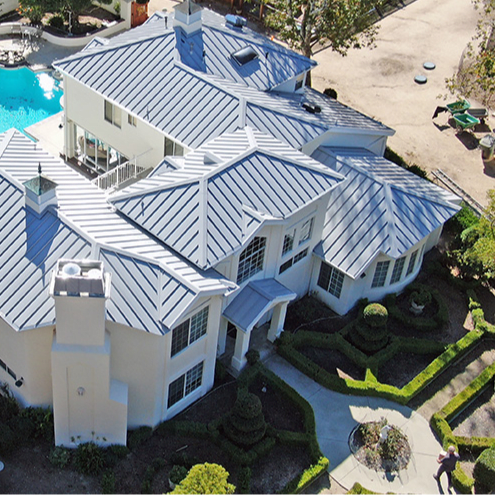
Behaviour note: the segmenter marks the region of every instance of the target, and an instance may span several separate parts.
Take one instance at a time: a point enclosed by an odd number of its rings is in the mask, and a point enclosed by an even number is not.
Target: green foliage
[[[247,494],[251,493],[251,481],[252,471],[248,466],[244,466],[239,468],[239,472],[237,477],[238,483],[237,488],[237,492],[241,494]]]
[[[155,458],[152,462],[147,468],[145,473],[144,478],[141,484],[141,493],[145,494],[152,493],[152,487],[153,481],[155,474],[167,464],[165,459],[159,458]]]
[[[50,452],[49,459],[50,463],[56,467],[60,468],[64,468],[70,464],[71,460],[72,454],[70,450],[63,447],[58,446],[53,448]]]
[[[135,449],[151,437],[152,433],[152,428],[147,426],[143,426],[129,432],[128,435],[128,439],[127,444],[130,450],[134,450]]]
[[[251,350],[248,350],[245,356],[249,365],[253,365],[257,363],[260,359],[260,354],[258,350],[254,349],[249,349]]]
[[[185,466],[181,465],[174,465],[170,471],[169,474],[169,479],[172,483],[177,484],[178,484],[186,477],[188,473],[188,469]]]
[[[34,437],[35,431],[35,426],[32,420],[28,418],[19,415],[11,418],[7,423],[10,428],[14,431],[20,443],[25,442],[29,440]]]
[[[199,463],[199,459],[196,458],[189,455],[183,451],[179,451],[181,452],[176,452],[172,454],[170,458],[170,462],[174,465],[179,465],[185,467],[187,471],[194,465]]]
[[[11,452],[16,447],[17,443],[17,438],[15,434],[12,430],[8,425],[4,423],[0,423],[0,454],[7,454]]]
[[[445,225],[448,230],[452,233],[456,235],[460,235],[463,231],[475,225],[479,222],[479,218],[474,212],[472,208],[466,203],[462,202],[461,204],[462,208],[452,217],[447,221]]]
[[[217,359],[215,363],[215,383],[218,384],[224,382],[227,376],[227,370],[225,366],[221,361]]]
[[[117,0],[114,4],[114,9],[117,15],[120,16],[121,10],[121,3],[118,1]]]
[[[312,483],[327,470],[329,466],[329,462],[327,458],[321,456],[316,463],[312,465],[307,469],[288,483],[280,493],[299,493],[307,487]]]
[[[323,92],[323,94],[330,98],[337,100],[338,98],[338,96],[337,91],[333,88],[326,88]]]
[[[232,494],[235,490],[235,486],[228,482],[229,473],[221,466],[217,464],[207,463],[194,465],[186,477],[171,493],[174,494]]]
[[[424,179],[428,179],[428,175],[426,171],[419,166],[414,164],[410,166],[404,159],[404,158],[387,146],[383,157],[416,175]]]
[[[430,290],[429,290],[424,286],[423,286],[417,291],[413,291],[410,295],[410,303],[414,302],[417,306],[425,306],[431,303],[432,299],[432,296]]]
[[[93,442],[85,443],[79,444],[75,452],[75,463],[76,467],[81,473],[91,475],[99,475],[104,466],[104,454],[103,450]]]
[[[36,407],[27,407],[20,412],[21,417],[31,420],[34,425],[34,438],[44,438],[50,441],[53,439],[54,433],[53,413],[50,408]]]
[[[10,391],[8,384],[4,383],[0,383],[0,422],[5,422],[9,421],[13,417],[18,415],[20,409],[17,401]]]
[[[64,18],[60,15],[58,14],[53,16],[49,19],[48,24],[52,27],[56,29],[63,30],[64,28]]]
[[[316,43],[328,40],[332,49],[344,55],[349,48],[359,48],[365,46],[372,46],[377,33],[377,28],[369,12],[382,4],[384,0],[331,0],[327,1],[319,0],[312,2],[305,0],[265,0],[272,8],[268,9],[265,19],[266,24],[279,32],[281,38],[295,48],[301,50],[305,56],[312,57],[312,48]]]
[[[473,472],[475,481],[482,487],[485,493],[491,493],[495,487],[495,448],[491,448],[484,450],[476,460]]]
[[[382,305],[378,303],[373,303],[366,306],[363,311],[363,317],[366,324],[373,328],[382,327],[386,325],[388,318],[388,312],[386,308]]]
[[[265,434],[266,430],[266,425],[262,410],[261,400],[256,395],[249,393],[239,394],[231,414],[227,415],[223,425],[224,431],[228,438],[235,443],[243,447],[249,447],[259,442]]]
[[[366,495],[371,494],[375,494],[378,492],[374,492],[367,489],[363,487],[363,486],[356,482],[347,493],[347,494]]]
[[[112,494],[116,493],[116,480],[114,472],[110,470],[106,470],[103,474],[101,482],[101,493],[104,494]]]
[[[447,89],[450,93],[458,98],[468,98],[473,96],[484,105],[491,107],[495,90],[495,50],[490,42],[492,31],[495,25],[493,13],[495,8],[495,0],[472,0],[476,8],[481,10],[475,34],[468,45],[463,58],[463,62],[459,70],[451,77],[445,80]]]
[[[23,0],[19,4],[17,10],[20,15],[28,18],[31,24],[40,24],[44,16],[49,10],[49,2],[38,0]]]

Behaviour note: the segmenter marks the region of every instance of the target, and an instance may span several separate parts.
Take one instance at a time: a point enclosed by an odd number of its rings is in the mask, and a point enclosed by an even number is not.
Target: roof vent
[[[247,25],[247,20],[244,18],[240,16],[231,14],[227,14],[225,17],[227,25],[227,26],[236,28],[241,29],[242,29],[242,27]]]
[[[71,262],[70,262],[63,266],[63,267],[61,271],[62,272],[62,276],[77,276],[81,274],[81,268],[78,264]]]
[[[321,107],[317,105],[312,105],[307,103],[303,103],[302,106],[308,113],[316,114],[317,113],[321,113]]]
[[[250,62],[258,57],[257,53],[252,46],[247,46],[231,54],[231,56],[239,66],[243,66]]]
[[[104,272],[103,264],[101,261],[85,260],[59,260],[53,274],[50,291],[51,295],[79,297],[83,296],[90,297],[108,297],[109,283],[109,275]]]

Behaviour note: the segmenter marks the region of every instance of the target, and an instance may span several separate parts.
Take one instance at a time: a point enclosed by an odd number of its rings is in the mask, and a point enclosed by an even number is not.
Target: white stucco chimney
[[[181,28],[185,33],[188,36],[202,29],[202,7],[194,3],[190,0],[185,0],[174,7],[174,22],[173,24],[174,28]]]
[[[103,262],[95,260],[59,260],[53,272],[50,287],[50,294],[55,301],[56,324],[51,353],[53,405],[56,445],[75,448],[80,443],[91,441],[101,445],[118,444],[126,444],[128,395],[128,385],[111,377],[111,341],[110,334],[105,328],[105,303],[110,295],[110,274],[105,273]]]
[[[57,206],[56,188],[57,184],[42,174],[41,165],[39,164],[37,176],[23,183],[25,190],[25,196],[26,206],[28,206],[39,215],[40,215],[51,205]]]

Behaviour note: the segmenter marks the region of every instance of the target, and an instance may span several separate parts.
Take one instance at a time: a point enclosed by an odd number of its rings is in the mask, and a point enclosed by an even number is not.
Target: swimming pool
[[[21,131],[35,123],[61,111],[60,99],[63,94],[58,82],[46,72],[35,73],[26,67],[18,69],[0,69],[0,133],[14,127]]]

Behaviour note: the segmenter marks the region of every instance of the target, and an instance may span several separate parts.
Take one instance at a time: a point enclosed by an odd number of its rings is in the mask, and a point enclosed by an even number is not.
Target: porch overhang
[[[243,332],[249,333],[265,313],[280,303],[286,303],[295,299],[297,295],[276,280],[272,278],[249,282],[239,293],[231,303],[224,310],[223,315],[225,318]]]

